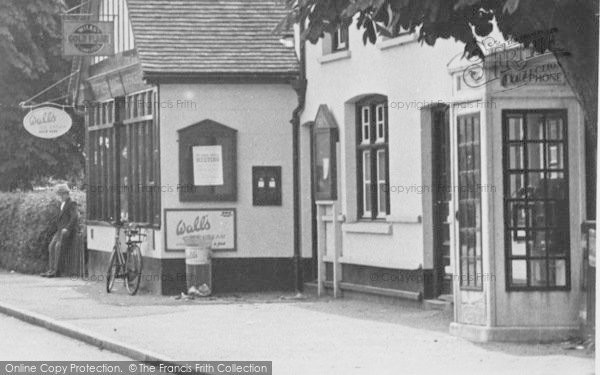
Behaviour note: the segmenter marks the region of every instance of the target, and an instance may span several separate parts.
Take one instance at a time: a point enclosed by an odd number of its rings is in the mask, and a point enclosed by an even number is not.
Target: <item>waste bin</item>
[[[211,255],[211,251],[210,247],[212,243],[212,239],[202,236],[184,236],[185,247],[186,277],[188,291],[186,293],[193,295],[207,296],[211,294],[212,290],[212,278]]]

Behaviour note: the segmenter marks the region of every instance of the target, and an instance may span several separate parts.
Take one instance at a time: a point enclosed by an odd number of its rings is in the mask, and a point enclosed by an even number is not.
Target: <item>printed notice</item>
[[[223,185],[223,168],[222,149],[221,145],[214,145],[210,146],[195,146],[192,148],[194,181],[194,186],[208,186]]]

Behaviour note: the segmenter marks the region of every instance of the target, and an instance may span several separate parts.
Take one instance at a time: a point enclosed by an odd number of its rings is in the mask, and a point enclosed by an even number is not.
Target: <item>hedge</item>
[[[32,192],[14,193],[0,193],[0,268],[25,273],[39,273],[47,270],[48,258],[48,246],[52,235],[49,231],[51,221],[56,218],[59,212],[60,201],[57,195],[50,190]],[[84,225],[85,215],[85,193],[77,191],[71,193],[71,198],[78,203],[80,225]]]

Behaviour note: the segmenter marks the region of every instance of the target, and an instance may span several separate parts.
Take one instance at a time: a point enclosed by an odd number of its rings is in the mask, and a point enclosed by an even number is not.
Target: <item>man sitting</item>
[[[55,277],[57,276],[61,252],[63,244],[69,244],[77,228],[78,222],[77,204],[69,198],[70,190],[66,184],[59,184],[56,188],[56,192],[59,196],[61,201],[60,209],[60,213],[57,218],[53,229],[56,230],[49,245],[48,271],[40,275],[43,277]]]

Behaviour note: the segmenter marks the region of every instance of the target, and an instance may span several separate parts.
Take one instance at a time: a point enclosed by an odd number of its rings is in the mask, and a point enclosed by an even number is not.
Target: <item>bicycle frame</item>
[[[121,229],[122,229],[120,225],[119,224],[116,228],[115,241],[115,248],[117,255],[117,261],[118,265],[125,265],[125,261],[126,261],[122,251],[121,250],[121,244],[120,237]]]

